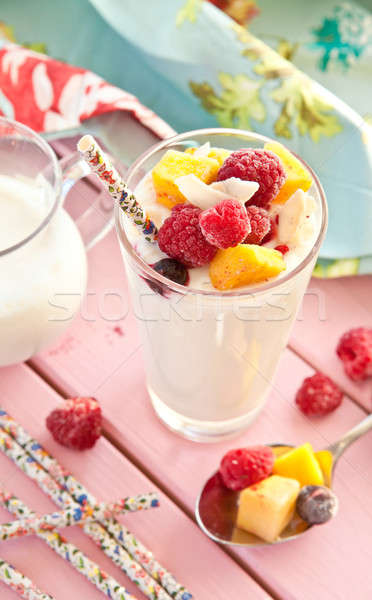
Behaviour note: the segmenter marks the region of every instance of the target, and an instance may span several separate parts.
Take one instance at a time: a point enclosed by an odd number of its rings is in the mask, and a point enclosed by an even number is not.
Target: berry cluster
[[[227,249],[242,243],[259,245],[266,242],[275,232],[275,223],[272,223],[267,209],[286,179],[285,169],[279,157],[270,151],[255,149],[245,149],[231,153],[224,161],[217,174],[217,181],[223,181],[232,177],[247,181],[253,181],[259,183],[259,189],[245,205],[235,199],[227,199],[204,211],[190,204],[178,204],[173,207],[171,214],[164,222],[159,231],[158,242],[159,248],[169,256],[187,267],[197,267],[210,263],[218,249]]]

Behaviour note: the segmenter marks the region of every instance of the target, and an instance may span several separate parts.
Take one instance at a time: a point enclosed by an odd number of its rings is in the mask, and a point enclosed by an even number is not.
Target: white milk
[[[136,273],[128,256],[123,252],[133,296],[134,306],[142,337],[148,389],[156,412],[169,427],[191,438],[213,440],[225,434],[231,434],[249,424],[262,408],[272,382],[281,352],[287,344],[289,334],[311,274],[316,257],[301,271],[289,281],[281,283],[280,279],[297,267],[312,249],[319,234],[321,209],[316,199],[316,210],[312,216],[313,224],[310,235],[284,256],[288,268],[278,277],[275,289],[252,294],[249,287],[232,290],[240,294],[234,299],[222,292],[214,297],[201,294],[197,291],[215,291],[208,276],[208,266],[189,270],[190,280],[184,296],[173,292],[167,297],[154,293],[143,279]],[[157,203],[151,181],[148,176],[136,187],[136,195],[158,226],[170,212]],[[122,215],[121,222],[135,250],[149,265],[166,256],[156,245],[150,245],[142,239]],[[316,189],[309,191],[316,197]],[[270,245],[279,244],[278,240]]]
[[[74,223],[66,212],[60,208],[54,215],[48,225],[30,241],[24,244],[20,248],[0,257],[0,366],[16,363],[27,359],[52,342],[70,323],[79,306],[85,289],[87,272],[85,250],[79,233]],[[31,235],[47,215],[54,201],[53,193],[46,181],[40,178],[36,180],[0,175],[0,251],[6,250]]]

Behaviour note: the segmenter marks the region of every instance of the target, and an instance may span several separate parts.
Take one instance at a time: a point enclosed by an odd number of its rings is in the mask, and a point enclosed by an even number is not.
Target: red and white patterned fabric
[[[174,130],[153,112],[141,104],[136,97],[106,82],[102,78],[87,70],[69,65],[14,44],[7,44],[0,49],[0,114],[18,121],[38,132],[57,131],[78,126],[80,122],[91,117],[117,110],[129,111],[144,125],[161,138],[165,138],[174,134]]]

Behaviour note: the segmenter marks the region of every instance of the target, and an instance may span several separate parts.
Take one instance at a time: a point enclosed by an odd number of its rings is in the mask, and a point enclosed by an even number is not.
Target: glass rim
[[[115,221],[117,234],[126,252],[140,268],[142,272],[152,280],[165,286],[170,290],[184,295],[197,294],[208,297],[229,298],[249,296],[266,292],[278,287],[289,281],[306,268],[318,252],[326,234],[328,219],[328,209],[324,190],[317,176],[311,167],[300,157],[282,144],[289,151],[293,154],[310,173],[312,177],[319,196],[322,211],[320,228],[316,241],[308,253],[296,267],[286,275],[272,280],[265,284],[255,286],[243,291],[236,290],[223,292],[216,290],[202,290],[178,284],[158,273],[137,254],[130,242],[120,222],[121,210],[119,204],[115,201]],[[165,139],[153,145],[140,155],[129,168],[126,174],[126,181],[130,180],[131,176],[141,167],[146,160],[160,150],[170,145],[198,135],[229,135],[235,137],[248,136],[264,143],[278,141],[269,137],[246,130],[226,128],[206,128],[185,132]]]
[[[59,205],[61,196],[61,189],[62,175],[60,166],[57,158],[52,148],[39,134],[29,127],[15,120],[2,117],[0,117],[0,125],[11,125],[15,130],[28,135],[24,135],[25,138],[33,138],[37,144],[48,157],[52,165],[56,178],[55,182],[53,186],[54,198],[51,208],[35,229],[27,236],[15,244],[0,251],[0,257],[7,255],[19,249],[28,243],[44,229],[49,223],[52,217],[56,211]]]

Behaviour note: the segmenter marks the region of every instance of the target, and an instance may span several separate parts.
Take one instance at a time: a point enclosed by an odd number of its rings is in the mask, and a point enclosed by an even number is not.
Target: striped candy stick
[[[62,511],[28,519],[23,519],[0,525],[0,541],[4,541],[17,537],[21,537],[35,534],[40,530],[47,531],[51,531],[55,529],[84,523],[112,518],[115,513],[127,513],[159,506],[158,500],[155,494],[151,493],[147,494],[142,494],[135,497],[128,497],[114,503],[102,503],[93,507],[89,504],[81,505],[76,508],[72,507],[66,509]],[[0,500],[4,493],[0,491]]]
[[[41,592],[30,579],[4,560],[0,559],[0,580],[17,593],[21,597],[27,600],[54,600],[51,595]]]
[[[0,426],[14,437],[23,448],[44,467],[61,486],[66,488],[79,504],[87,502],[92,505],[96,504],[96,500],[83,485],[79,482],[65,469],[4,410],[0,406]],[[111,519],[103,523],[106,529],[143,567],[153,578],[160,582],[166,591],[176,600],[189,600],[193,597],[186,588],[175,579],[173,575],[156,560],[151,552],[124,526],[115,519]]]
[[[84,530],[116,565],[120,567],[123,571],[141,590],[150,600],[170,600],[170,597],[160,585],[121,547],[115,541],[99,523],[88,523],[83,526]],[[0,428],[0,450],[10,458],[25,474],[38,483],[39,487],[59,506],[64,508],[70,506],[78,508],[79,504],[72,498],[68,492],[64,489],[10,436]],[[126,599],[132,600],[132,596],[127,593]]]
[[[141,233],[150,242],[155,242],[158,234],[158,231],[155,225],[146,214],[145,210],[138,202],[135,196],[128,188],[125,182],[112,164],[110,159],[104,152],[93,137],[90,135],[85,135],[78,141],[77,147],[83,158],[91,169],[97,176],[103,184],[114,200],[118,202],[122,210]]]
[[[110,576],[73,544],[66,541],[56,530],[52,532],[38,532],[37,536],[43,540],[55,553],[68,562],[80,573],[99,590],[112,600],[128,600],[128,594],[125,589],[116,580]],[[34,519],[35,513],[30,509],[20,500],[15,496],[5,491],[0,499],[0,504],[4,506],[10,512],[20,518],[27,518]],[[131,595],[130,598],[135,598]]]

